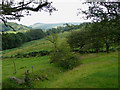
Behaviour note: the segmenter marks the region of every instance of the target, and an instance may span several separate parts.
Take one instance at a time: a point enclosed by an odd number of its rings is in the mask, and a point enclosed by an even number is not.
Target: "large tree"
[[[47,1],[43,0],[45,1],[41,0],[18,0],[20,1],[14,0],[2,0],[2,2],[0,4],[0,8],[1,8],[0,12],[1,16],[0,14],[0,20],[2,20],[5,25],[11,27],[12,29],[12,26],[8,25],[7,22],[9,20],[20,20],[20,18],[25,16],[26,15],[30,15],[29,11],[37,12],[43,10],[49,12],[50,14],[57,9],[50,4],[53,2],[49,2],[46,0]]]
[[[82,13],[84,13],[85,14],[87,19],[89,18],[92,19],[93,22],[100,22],[99,27],[94,27],[95,30],[94,31],[96,30],[100,30],[99,34],[100,33],[104,33],[101,36],[101,38],[104,37],[103,40],[105,43],[106,47],[106,51],[109,52],[109,50],[110,44],[114,42],[115,43],[114,41],[118,41],[119,36],[120,38],[120,34],[119,30],[120,28],[118,23],[120,23],[120,2],[107,2],[103,1],[105,2],[85,2],[85,4],[88,4],[88,8],[89,6],[88,10],[82,11],[81,9]],[[112,31],[117,32],[118,32],[118,34],[116,33],[111,33]],[[110,38],[114,38],[117,40],[112,39]],[[117,35],[117,39],[116,37]]]

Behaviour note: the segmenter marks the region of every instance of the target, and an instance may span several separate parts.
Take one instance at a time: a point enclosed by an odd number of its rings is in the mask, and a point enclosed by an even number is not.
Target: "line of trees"
[[[2,34],[0,34],[1,37],[2,35],[2,50],[10,49],[18,47],[22,45],[23,43],[28,42],[34,40],[40,39],[44,37],[45,37],[45,33],[40,29],[35,29],[37,30],[31,30],[25,33],[21,33],[19,32],[15,34],[13,33],[8,33],[2,32]]]
[[[71,31],[72,30],[79,29],[90,24],[90,22],[86,22],[82,23],[78,25],[72,25],[74,24],[70,25],[66,23],[65,26],[59,26],[56,28],[48,29],[50,30],[46,31],[46,34],[49,35],[52,33],[61,33],[62,31],[62,33],[66,31]]]
[[[72,32],[68,37],[68,42],[73,50],[77,50],[76,49],[82,52],[95,52],[99,53],[97,52],[102,51],[105,49],[106,52],[109,53],[111,47],[112,48],[118,47],[120,35],[120,30],[119,32],[120,28],[119,26],[120,24],[120,20],[112,20],[110,21],[106,21],[96,22],[92,24],[91,24],[87,27],[84,28],[84,29],[77,31],[72,31]]]

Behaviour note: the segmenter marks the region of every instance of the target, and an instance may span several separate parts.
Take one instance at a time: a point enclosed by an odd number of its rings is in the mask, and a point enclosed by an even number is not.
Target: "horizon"
[[[50,3],[52,1],[53,2],[52,5],[53,6],[59,11],[55,11],[51,13],[51,14],[50,16],[49,12],[42,11],[40,12],[34,12],[30,11],[30,14],[32,14],[21,18],[21,20],[20,21],[14,20],[8,22],[15,22],[19,24],[21,24],[27,26],[34,25],[36,23],[42,23],[46,24],[47,22],[47,24],[56,23],[62,23],[77,22],[88,22],[91,20],[85,20],[84,21],[83,16],[85,16],[84,14],[80,14],[78,15],[79,10],[78,9],[80,8],[84,10],[85,10],[89,7],[87,5],[83,4],[82,3],[86,0],[70,0],[72,1],[66,0],[67,1],[63,0],[60,1],[56,0],[49,0]]]
[[[58,23],[60,22],[56,23],[55,22],[51,23],[47,23],[37,22],[33,24],[28,26],[26,25],[23,25],[28,27],[29,27],[36,24],[56,24],[69,23],[85,23],[83,22],[62,22]],[[16,24],[22,25],[24,24],[21,24],[16,22],[12,22],[14,23],[18,23]],[[86,22],[86,21],[85,20],[85,22]]]
[[[37,22],[31,25],[38,24],[58,24],[62,23],[60,24],[65,23],[84,23],[82,22],[55,22],[57,23],[53,22],[49,23],[39,22]]]

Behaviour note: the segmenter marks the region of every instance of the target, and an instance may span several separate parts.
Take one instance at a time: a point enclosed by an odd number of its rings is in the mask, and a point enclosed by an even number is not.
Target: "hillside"
[[[50,24],[40,23],[36,23],[33,25],[31,25],[29,26],[35,29],[39,29],[38,28],[47,30],[48,29],[56,28],[58,26],[65,26],[63,25],[67,23],[54,23]],[[76,22],[71,23],[73,22],[67,24],[71,24],[78,25],[82,23],[78,22],[74,23]]]
[[[28,27],[24,25],[19,24],[12,22],[8,22],[8,25],[10,25],[17,31],[22,32],[32,29],[31,27]],[[0,28],[0,32],[3,31],[8,32],[12,31],[10,32],[14,31],[9,27],[7,27],[2,23],[0,23],[0,27],[2,27],[2,31]]]
[[[34,75],[34,74],[37,75],[33,77],[38,78],[32,82],[32,88],[118,88],[118,52],[112,52],[108,54],[106,53],[82,54],[78,54],[79,56],[80,61],[81,59],[82,64],[76,67],[72,70],[69,70],[67,71],[59,67],[58,67],[54,64],[50,64],[49,61],[50,60],[48,55],[46,56],[41,56],[25,58],[26,57],[20,58],[3,58],[2,65],[2,76],[3,76],[2,80],[3,84],[3,88],[27,88],[23,85],[20,85],[16,84],[11,80],[9,78],[14,76],[18,78],[23,78],[24,74],[25,71],[29,69],[30,69],[30,73]],[[10,56],[8,57],[13,56],[17,54],[41,51],[46,50],[51,50],[52,46],[52,44],[48,41],[46,39],[42,39],[40,40],[36,40],[26,43],[23,45],[21,47],[3,51],[3,56],[5,57]],[[64,33],[60,33],[59,36],[59,41],[63,41],[65,38],[69,33],[70,32],[66,32]],[[14,70],[14,66],[13,61],[14,61],[16,65],[17,73],[15,74],[13,74]],[[46,76],[47,78],[48,79],[42,78],[44,79],[38,79],[39,76]],[[31,68],[33,65],[33,71],[32,68]]]
[[[19,24],[12,22],[8,22],[8,25],[10,25],[18,32],[25,32],[33,28],[34,29],[41,29],[46,30],[50,29],[55,28],[58,26],[65,26],[63,25],[67,23],[54,23],[50,24],[40,23],[36,23],[33,25],[28,26],[30,27],[20,24]],[[6,27],[3,23],[0,23],[0,27],[3,27],[0,29],[0,33],[2,31],[8,32],[15,33],[10,27]],[[67,24],[71,24],[78,25],[82,23],[78,22],[74,22],[72,23],[73,22]]]

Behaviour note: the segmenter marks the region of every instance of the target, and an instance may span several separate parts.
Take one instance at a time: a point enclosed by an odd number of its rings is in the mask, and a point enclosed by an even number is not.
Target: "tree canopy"
[[[119,19],[120,21],[120,2],[86,2],[83,4],[88,4],[89,7],[88,10],[83,11],[83,9],[82,11],[81,9],[82,13],[86,14],[86,18],[89,19],[87,18],[93,19],[94,22],[99,21],[105,20],[108,21],[112,19]]]
[[[102,2],[98,1],[100,2],[85,2],[85,4],[88,4],[88,10],[82,11],[84,10],[80,10],[86,15],[87,20],[88,18],[92,19],[93,23],[87,27],[83,28],[81,31],[73,32],[71,34],[68,38],[68,42],[73,49],[77,49],[76,48],[82,51],[90,52],[91,50],[96,52],[103,51],[105,47],[106,48],[106,52],[109,53],[110,49],[117,46],[119,42],[118,43],[120,36],[120,26],[119,28],[120,20],[120,2]]]

